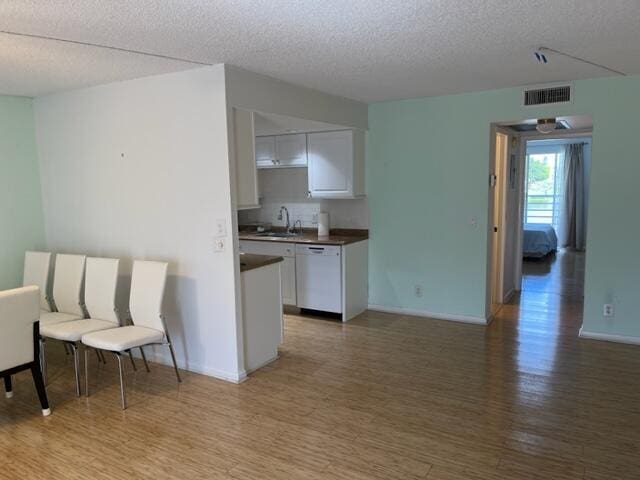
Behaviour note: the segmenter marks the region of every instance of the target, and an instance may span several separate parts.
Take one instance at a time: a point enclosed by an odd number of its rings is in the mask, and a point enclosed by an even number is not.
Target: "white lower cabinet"
[[[343,321],[347,321],[366,310],[368,302],[368,241],[364,240],[340,246],[305,243],[301,244],[268,241],[240,240],[240,253],[279,256],[285,258],[281,265],[281,289],[284,304],[311,310],[317,310],[341,314]]]
[[[296,287],[296,271],[295,244],[265,241],[240,240],[240,252],[243,253],[265,255],[284,257],[284,261],[281,265],[281,272],[282,294],[284,304],[294,306],[297,304]]]
[[[283,341],[283,309],[280,299],[280,287],[278,283],[281,276],[280,265],[277,263],[246,271],[241,273],[243,320],[243,332],[245,367],[248,374],[275,360],[278,356],[278,347]]]

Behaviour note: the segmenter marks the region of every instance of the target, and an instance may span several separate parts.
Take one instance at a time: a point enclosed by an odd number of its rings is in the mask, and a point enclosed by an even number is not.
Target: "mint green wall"
[[[38,161],[36,152],[34,118],[31,98],[0,96],[0,290],[21,286],[24,252],[28,249],[42,249],[45,243]]]
[[[370,104],[367,152],[367,176],[370,211],[370,304],[405,308],[452,315],[485,316],[487,244],[488,174],[491,123],[565,114],[593,114],[594,121],[585,297],[584,329],[591,332],[640,336],[640,271],[638,205],[640,174],[639,122],[640,108],[640,76],[575,81],[574,103],[562,106],[525,108],[521,107],[521,88]],[[615,303],[616,315],[612,321],[602,318],[602,303]],[[423,298],[413,295],[416,283],[424,286]],[[478,228],[469,224],[472,217],[478,217]]]

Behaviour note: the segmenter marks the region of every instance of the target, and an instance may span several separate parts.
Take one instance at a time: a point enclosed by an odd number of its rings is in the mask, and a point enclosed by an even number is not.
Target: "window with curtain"
[[[557,231],[561,226],[561,218],[563,210],[564,184],[564,167],[565,145],[548,145],[546,146],[531,146],[527,147],[526,164],[526,185],[525,224],[545,224],[552,225]]]

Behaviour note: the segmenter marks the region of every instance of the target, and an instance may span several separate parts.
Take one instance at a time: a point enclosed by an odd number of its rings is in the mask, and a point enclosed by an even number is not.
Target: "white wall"
[[[227,100],[231,106],[259,112],[275,114],[327,123],[364,130],[368,129],[368,109],[367,104],[305,88],[232,66],[226,66]]]
[[[308,168],[287,168],[285,169],[261,169],[258,174],[259,179],[261,208],[241,211],[239,217],[239,223],[244,224],[248,222],[270,222],[275,226],[284,226],[283,222],[277,219],[280,208],[283,204],[289,210],[291,223],[300,219],[304,228],[317,228],[317,214],[321,211],[327,211],[330,215],[331,228],[353,228],[364,229],[368,228],[368,208],[366,198],[358,199],[325,199],[307,198],[308,184],[307,178]]]
[[[122,308],[126,303],[126,289],[133,259],[167,260],[170,265],[165,304],[167,320],[181,367],[232,380],[240,380],[244,374],[243,357],[238,348],[241,343],[240,322],[236,322],[236,282],[237,264],[231,239],[232,219],[224,66],[219,65],[195,70],[151,77],[36,98],[35,109],[47,243],[52,251],[121,258],[123,263],[120,302]],[[214,224],[218,218],[227,223],[229,241],[225,252],[213,253]],[[168,362],[166,349],[157,349]]]

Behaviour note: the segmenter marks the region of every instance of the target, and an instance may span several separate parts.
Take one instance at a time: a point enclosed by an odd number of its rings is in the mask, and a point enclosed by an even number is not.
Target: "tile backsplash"
[[[367,199],[321,199],[307,198],[307,168],[287,168],[285,169],[263,169],[258,171],[258,180],[260,188],[260,202],[262,207],[258,209],[239,211],[239,223],[243,224],[251,222],[270,222],[275,226],[281,226],[285,223],[277,219],[280,207],[284,205],[289,209],[291,224],[300,219],[304,228],[313,228],[317,226],[317,214],[321,211],[329,212],[331,228],[368,228],[368,210]]]

